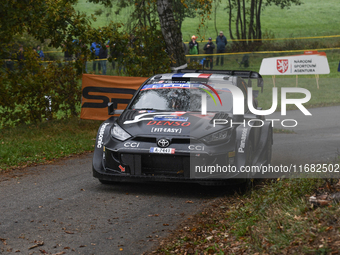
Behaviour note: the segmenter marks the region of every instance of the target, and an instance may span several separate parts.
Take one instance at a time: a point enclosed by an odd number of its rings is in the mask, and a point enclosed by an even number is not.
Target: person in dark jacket
[[[21,69],[23,68],[25,59],[24,54],[24,49],[23,45],[20,45],[19,48],[19,50],[17,54],[17,58],[19,70],[23,70]]]
[[[105,44],[103,47],[100,47],[99,54],[99,64],[101,67],[103,76],[104,75],[106,75],[106,69],[107,71],[106,64],[108,53],[108,48],[107,50],[108,45],[107,44],[107,48]]]
[[[223,31],[220,31],[219,36],[217,36],[216,40],[217,52],[215,53],[225,53],[225,48],[227,44],[227,40],[225,36],[223,35]],[[217,67],[219,64],[219,60],[221,56],[221,65],[222,67],[224,63],[224,56],[223,55],[219,56],[217,56],[216,63]]]
[[[212,70],[213,66],[213,58],[212,54],[214,54],[214,50],[215,46],[212,41],[212,37],[208,38],[208,43],[204,46],[203,50],[205,50],[205,54],[211,54],[211,56],[207,56],[206,59],[207,59],[206,63],[206,67],[209,67],[209,62],[210,64],[210,70]]]
[[[101,47],[100,44],[99,44],[95,42],[94,41],[91,45],[90,49],[93,54],[94,54],[94,58],[95,58],[93,61],[93,71],[96,72],[96,66],[98,63],[98,69],[99,73],[101,70],[101,66],[99,62],[99,52]]]
[[[44,54],[42,50],[40,45],[38,45],[36,49],[38,54],[39,54],[40,59],[43,61],[44,59]]]

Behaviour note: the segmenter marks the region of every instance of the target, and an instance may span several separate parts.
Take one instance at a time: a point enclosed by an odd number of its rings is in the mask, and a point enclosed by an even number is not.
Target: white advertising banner
[[[329,66],[326,54],[325,52],[308,51],[301,55],[287,56],[282,57],[264,58],[262,61],[259,73],[262,75],[290,75],[325,74],[329,74],[330,72]]]

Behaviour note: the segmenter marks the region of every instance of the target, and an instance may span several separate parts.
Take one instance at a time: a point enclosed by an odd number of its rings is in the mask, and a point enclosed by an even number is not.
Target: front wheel
[[[247,144],[246,155],[245,167],[246,166],[252,166],[253,164],[253,149],[252,142],[250,139]],[[244,183],[242,184],[241,189],[244,192],[251,189],[253,185],[253,176],[249,175],[246,178]]]

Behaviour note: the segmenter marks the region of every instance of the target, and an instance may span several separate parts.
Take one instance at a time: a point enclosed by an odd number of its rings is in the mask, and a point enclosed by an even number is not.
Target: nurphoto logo
[[[307,102],[311,99],[311,95],[310,91],[304,88],[300,88],[282,87],[281,90],[281,115],[283,116],[287,115],[287,105],[292,104],[296,106],[304,115],[309,116],[313,115],[302,105]],[[255,109],[253,102],[253,91],[251,87],[248,87],[247,94],[247,104],[249,111],[255,115],[259,115],[264,116],[269,115],[275,112],[277,108],[278,102],[278,89],[275,87],[272,88],[272,104],[270,109],[265,110],[259,109]],[[241,89],[233,85],[224,84],[224,88],[229,90],[231,92],[233,100],[233,115],[244,115],[244,104],[245,100],[244,95]],[[201,109],[201,115],[207,115],[207,94],[213,99],[216,105],[216,101],[213,96],[208,90],[202,89],[208,93],[201,93],[201,100],[202,104]],[[294,127],[297,125],[297,121],[292,119],[280,121],[282,125],[286,127]],[[305,96],[302,98],[287,98],[287,93],[292,94],[302,94]],[[214,124],[224,124],[228,123],[228,120],[214,119]],[[291,121],[295,123],[293,126],[286,126],[281,122],[285,121]],[[214,88],[213,91],[220,101],[221,107],[222,105],[221,99],[218,94]],[[276,120],[272,120],[268,119],[268,120],[273,122],[273,126]]]

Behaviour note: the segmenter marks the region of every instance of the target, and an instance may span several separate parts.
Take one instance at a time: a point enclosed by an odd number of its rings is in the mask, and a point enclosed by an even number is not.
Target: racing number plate
[[[173,148],[163,148],[155,147],[151,147],[150,149],[150,153],[154,153],[167,154],[173,154],[175,153],[175,149]]]

